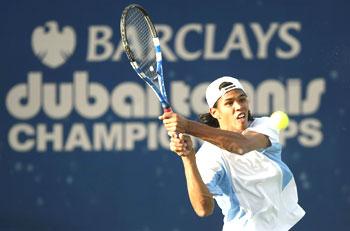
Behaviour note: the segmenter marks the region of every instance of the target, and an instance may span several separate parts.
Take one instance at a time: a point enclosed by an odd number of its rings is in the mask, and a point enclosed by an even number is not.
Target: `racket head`
[[[155,47],[154,43],[154,39],[158,39],[157,33],[153,23],[145,9],[141,6],[136,4],[131,4],[125,8],[122,14],[120,25],[122,43],[125,51],[130,62],[141,78],[148,77],[152,79],[157,79],[157,60]]]
[[[164,82],[162,64],[162,58],[159,39],[153,23],[145,9],[141,6],[136,4],[131,4],[125,8],[121,16],[120,25],[121,37],[124,50],[132,66],[139,76],[153,89],[161,103],[163,108],[166,109],[170,108],[165,89]]]

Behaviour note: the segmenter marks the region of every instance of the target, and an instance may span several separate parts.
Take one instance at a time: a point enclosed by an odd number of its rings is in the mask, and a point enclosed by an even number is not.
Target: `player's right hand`
[[[177,134],[174,132],[168,134],[171,136],[170,143],[170,150],[174,152],[178,155],[182,157],[191,156],[189,155],[194,155],[194,153],[193,144],[191,139],[190,136],[182,134],[183,133]]]
[[[186,131],[188,124],[188,120],[184,117],[179,115],[179,114],[172,112],[167,112],[157,118],[163,121],[164,126],[168,132],[186,133]]]

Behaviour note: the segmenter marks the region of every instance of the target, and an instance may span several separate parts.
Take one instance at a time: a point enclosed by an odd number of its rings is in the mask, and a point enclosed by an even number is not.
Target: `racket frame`
[[[172,110],[169,103],[166,92],[164,82],[163,70],[162,65],[162,57],[160,43],[157,32],[152,21],[149,16],[149,15],[143,7],[137,4],[131,4],[125,8],[122,14],[120,25],[122,44],[127,55],[129,61],[131,65],[140,78],[144,80],[152,89],[154,91],[160,102],[165,113],[166,112],[171,112]],[[156,56],[156,77],[152,78],[146,75],[139,67],[138,63],[137,63],[133,53],[128,45],[128,41],[126,29],[126,24],[125,20],[128,14],[128,11],[133,8],[136,8],[142,12],[147,23],[147,25],[152,34],[152,38]],[[158,79],[158,86],[154,83],[154,79]]]

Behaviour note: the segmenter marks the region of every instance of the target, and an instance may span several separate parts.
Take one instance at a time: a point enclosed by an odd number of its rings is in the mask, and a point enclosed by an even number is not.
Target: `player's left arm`
[[[269,147],[271,144],[269,139],[266,135],[259,133],[251,131],[247,131],[243,133],[223,130],[218,128],[211,127],[209,126],[195,121],[189,120],[175,113],[166,113],[160,117],[168,131],[184,133],[197,137],[203,140],[211,143],[217,146],[230,152],[236,153],[242,155],[249,152],[253,150],[263,149]]]

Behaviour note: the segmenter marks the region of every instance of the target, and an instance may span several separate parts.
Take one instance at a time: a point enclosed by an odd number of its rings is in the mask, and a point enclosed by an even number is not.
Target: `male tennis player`
[[[278,132],[271,122],[269,117],[257,118],[253,119],[250,114],[247,96],[241,84],[237,79],[230,77],[223,77],[211,82],[206,91],[206,99],[209,106],[209,113],[201,117],[204,124],[189,120],[175,113],[165,113],[160,118],[171,135],[170,149],[180,155],[183,162],[190,201],[196,213],[200,216],[209,216],[214,210],[214,198],[221,209],[224,216],[224,231],[232,230],[277,231],[289,230],[293,226],[304,216],[305,212],[298,204],[297,189],[293,176],[287,165],[281,161],[281,149]],[[199,138],[205,141],[195,156],[190,137],[182,134],[188,134]],[[182,133],[177,137],[176,133]]]

